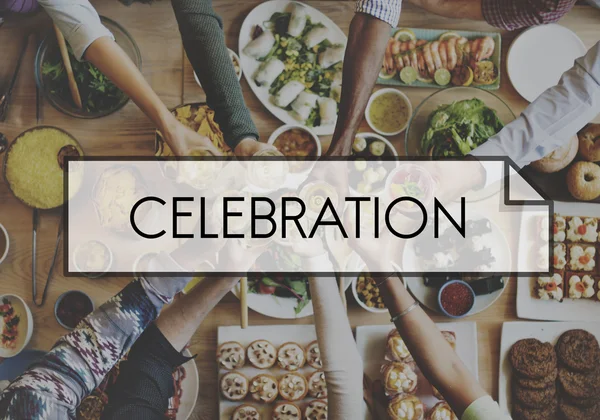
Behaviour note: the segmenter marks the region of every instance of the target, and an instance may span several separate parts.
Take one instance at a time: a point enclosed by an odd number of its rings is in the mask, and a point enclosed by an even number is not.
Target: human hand
[[[176,120],[173,120],[163,132],[165,140],[176,156],[190,156],[195,151],[203,151],[215,156],[221,156],[223,154],[212,142],[208,137],[200,135]]]
[[[269,245],[268,241],[258,245],[246,246],[238,239],[229,239],[219,253],[218,258],[218,265],[215,270],[218,272],[229,272],[233,271],[238,272],[247,272],[253,265],[258,257],[263,254]]]
[[[234,155],[242,157],[250,157],[261,151],[266,150],[277,150],[274,146],[266,143],[260,142],[253,138],[245,138],[238,143],[234,150]]]
[[[298,255],[303,258],[310,258],[315,257],[321,255],[325,253],[325,249],[322,242],[321,237],[316,236],[312,238],[299,238],[294,240],[291,245],[294,252]]]
[[[470,191],[484,184],[486,177],[484,168],[478,160],[470,155],[461,160],[439,160],[428,162],[421,162],[423,168],[429,172],[433,179],[436,185],[435,190],[435,197],[444,202],[451,202],[459,199]]]

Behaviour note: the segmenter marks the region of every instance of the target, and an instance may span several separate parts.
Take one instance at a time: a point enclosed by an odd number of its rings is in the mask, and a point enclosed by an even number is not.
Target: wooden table
[[[163,1],[148,5],[136,4],[128,8],[115,1],[93,1],[100,14],[115,19],[132,34],[142,53],[144,75],[169,108],[184,102],[204,100],[204,93],[195,83],[190,65],[185,57],[170,2]],[[154,127],[134,104],[130,103],[116,114],[97,120],[79,120],[62,115],[48,104],[43,103],[41,123],[54,125],[66,129],[79,139],[88,155],[123,156],[150,155],[153,150]],[[31,211],[16,200],[2,181],[0,185],[0,221],[8,230],[11,242],[8,258],[0,267],[0,294],[16,293],[31,303]],[[239,321],[239,301],[230,293],[208,317],[192,340],[191,351],[199,355],[196,359],[200,376],[199,399],[193,419],[217,419],[217,376],[214,360],[218,325],[237,325]],[[66,331],[58,325],[53,315],[53,306],[57,297],[66,290],[79,289],[91,295],[98,306],[130,282],[129,278],[104,278],[97,280],[63,277],[60,263],[49,290],[47,302],[41,309],[32,305],[35,331],[29,347],[46,350]],[[486,311],[468,320],[478,322],[479,340],[479,371],[481,383],[493,396],[497,396],[499,350],[502,322],[516,320],[516,282],[512,278],[506,291],[497,303]],[[13,96],[7,122],[0,124],[0,131],[11,140],[22,131],[36,124],[35,99],[36,94],[33,67],[36,45],[35,35],[30,42]],[[49,19],[42,13],[23,22],[6,23],[0,31],[0,84],[8,83],[23,35],[29,31],[50,30]],[[496,30],[485,23],[459,20],[451,20],[428,14],[406,3],[399,26],[412,27],[491,31]],[[237,51],[238,34],[244,18],[260,1],[219,0],[214,2],[217,11],[223,18],[227,45]],[[59,215],[56,211],[42,212],[38,236],[38,280],[42,287],[49,268]],[[576,6],[560,23],[579,34],[588,49],[599,39],[598,26],[600,11],[584,6]],[[263,139],[282,124],[266,110],[252,93],[247,83],[242,81],[245,99]],[[325,13],[347,33],[353,15],[354,1],[350,0],[306,1]],[[505,70],[506,52],[517,33],[503,33],[503,80],[498,94],[518,115],[528,103],[518,95],[510,83]],[[388,316],[365,313],[354,301],[349,292],[349,317],[353,326],[388,323]],[[408,88],[404,90],[415,106],[432,93],[433,89]],[[272,319],[250,312],[250,325],[285,324],[291,321]],[[404,148],[402,135],[391,139],[402,155]],[[513,245],[518,239],[518,232],[505,232]],[[313,322],[311,317],[296,321],[299,325]],[[364,121],[360,131],[370,131]],[[431,315],[437,321],[447,320],[439,316]],[[324,144],[328,145],[330,138],[323,138]]]

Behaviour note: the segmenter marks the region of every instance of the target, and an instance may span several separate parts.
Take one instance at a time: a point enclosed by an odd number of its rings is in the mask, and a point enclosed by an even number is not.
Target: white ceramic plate
[[[373,381],[381,378],[380,369],[385,360],[387,334],[395,327],[388,325],[380,326],[356,326],[356,335],[357,347],[363,361],[365,374]],[[440,323],[436,324],[440,330],[454,331],[457,339],[456,352],[474,376],[478,379],[478,360],[477,327],[475,322],[465,322],[453,323]],[[433,396],[431,386],[420,371],[418,371],[418,382],[417,395],[429,409],[439,401]],[[373,419],[364,403],[364,409],[360,418],[368,420]],[[380,418],[388,418],[382,412]]]
[[[266,325],[264,326],[256,326],[243,329],[237,326],[219,327],[217,341],[218,345],[230,341],[235,341],[246,347],[252,342],[259,339],[265,339],[269,341],[277,348],[287,342],[294,342],[304,347],[317,339],[314,325]],[[245,403],[250,403],[259,409],[263,419],[271,419],[271,404],[254,404],[249,396],[242,402],[233,402],[223,399],[219,391],[219,411],[221,420],[230,420],[232,413],[236,407]],[[278,378],[289,372],[281,369],[276,365],[272,368],[267,370],[255,369],[248,361],[243,368],[237,370],[250,379],[259,374],[266,373]],[[306,365],[298,371],[305,375],[311,373],[316,369]],[[303,410],[307,403],[314,399],[307,397],[296,404]],[[219,378],[228,371],[219,368]],[[282,401],[279,398],[276,402]]]
[[[543,92],[550,87],[557,84],[562,74],[574,65],[574,60],[584,55],[587,50],[579,37],[572,31],[557,24],[548,24],[534,27],[524,32],[515,39],[509,50],[507,58],[507,66],[508,74],[513,85],[520,95],[531,103]]]
[[[240,31],[238,47],[243,74],[254,93],[265,107],[276,117],[285,124],[297,125],[298,121],[293,118],[287,111],[272,104],[270,100],[269,87],[258,87],[252,78],[260,64],[260,62],[245,54],[243,50],[250,41],[252,32],[255,25],[260,25],[269,20],[273,13],[285,11],[288,6],[293,1],[285,0],[270,0],[262,3],[256,7],[248,14],[243,23]],[[347,44],[347,38],[343,31],[330,19],[320,11],[312,7],[305,4],[308,15],[313,22],[321,22],[330,30],[329,39],[333,44]],[[335,124],[323,126],[309,127],[318,135],[329,135],[333,134],[335,128]]]
[[[199,391],[199,379],[197,367],[193,358],[183,365],[185,369],[186,375],[181,384],[182,394],[179,409],[176,418],[178,420],[187,420],[191,415],[196,405]],[[193,355],[186,349],[183,353],[186,357],[190,357]]]
[[[433,287],[426,286],[423,277],[406,277],[406,282],[412,294],[419,302],[435,312],[441,313],[438,303],[438,289]],[[492,226],[491,241],[504,244],[502,254],[497,256],[495,264],[490,273],[495,270],[499,272],[506,271],[506,267],[512,267],[510,248],[505,236],[500,228],[492,221],[490,221]],[[504,277],[505,284],[503,289],[498,290],[493,293],[476,297],[474,306],[468,316],[474,315],[485,310],[494,304],[499,298],[507,287],[509,279],[508,277]],[[413,262],[417,260],[414,250],[414,242],[409,242],[407,245],[403,254],[403,266],[406,271],[413,272],[419,272],[418,268],[413,266]]]
[[[563,302],[553,301],[543,301],[535,297],[532,292],[538,277],[520,277],[517,281],[517,314],[519,318],[554,321],[588,321],[594,319],[600,319],[600,303],[595,299],[586,299],[576,300],[565,298]],[[600,217],[600,205],[591,203],[571,202],[554,202],[554,212],[566,216],[579,216]],[[535,244],[528,241],[522,241],[519,245],[519,258],[526,258],[531,255],[531,250]],[[525,212],[521,223],[521,230],[528,229],[534,226],[534,216]],[[532,235],[524,235],[525,238],[532,238]]]
[[[270,295],[264,295],[248,293],[247,298],[248,308],[253,310],[263,315],[274,318],[283,319],[294,319],[307,317],[313,315],[313,307],[311,302],[297,315],[294,308],[298,305],[296,300],[291,298],[283,298]],[[240,283],[232,289],[233,294],[239,298],[240,292]],[[349,287],[352,282],[353,278],[344,277],[345,289]]]
[[[555,344],[562,333],[572,329],[583,329],[593,334],[600,340],[600,323],[559,323],[519,322],[509,322],[503,324],[500,354],[499,381],[499,398],[498,402],[503,413],[508,416],[510,413],[512,405],[511,381],[512,369],[508,355],[511,348],[518,340],[526,338],[535,338],[543,342],[549,342]]]

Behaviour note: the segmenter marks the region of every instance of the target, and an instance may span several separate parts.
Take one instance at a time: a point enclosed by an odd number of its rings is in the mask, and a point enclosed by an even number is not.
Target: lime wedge
[[[434,75],[434,79],[437,84],[441,86],[445,86],[449,84],[451,80],[451,73],[446,69],[441,68],[437,70],[436,71]]]
[[[415,68],[411,67],[405,67],[401,70],[400,75],[400,80],[406,84],[410,85],[411,84],[417,80],[417,75],[418,77],[417,71]]]
[[[461,36],[455,32],[445,32],[439,37],[439,41],[446,41],[452,38],[461,38]]]
[[[394,34],[394,38],[399,41],[404,42],[412,40],[416,41],[416,37],[415,33],[411,30],[406,28],[402,28],[397,30]]]
[[[393,73],[388,73],[382,65],[382,68],[379,74],[379,78],[384,79],[390,79],[396,76],[397,72],[395,69],[391,72]]]

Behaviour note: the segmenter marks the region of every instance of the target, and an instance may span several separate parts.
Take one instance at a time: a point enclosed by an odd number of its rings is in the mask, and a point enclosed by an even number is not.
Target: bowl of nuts
[[[388,310],[384,303],[379,289],[376,283],[382,279],[372,277],[368,271],[366,266],[364,264],[360,270],[360,275],[353,280],[352,285],[352,291],[355,299],[363,309],[373,313],[387,313]],[[400,272],[400,268],[395,263],[391,263],[397,272]]]

